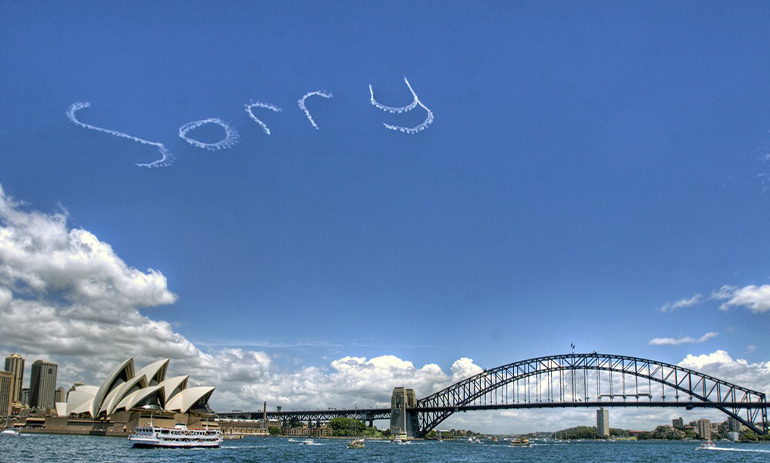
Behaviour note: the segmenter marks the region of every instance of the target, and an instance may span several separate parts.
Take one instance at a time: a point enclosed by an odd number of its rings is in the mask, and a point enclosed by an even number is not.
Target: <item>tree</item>
[[[268,429],[269,434],[272,436],[281,435],[281,428],[279,427],[274,426],[270,426]]]
[[[366,434],[367,428],[365,424],[360,420],[343,417],[334,417],[329,422],[329,427],[332,429],[335,436],[360,436]]]

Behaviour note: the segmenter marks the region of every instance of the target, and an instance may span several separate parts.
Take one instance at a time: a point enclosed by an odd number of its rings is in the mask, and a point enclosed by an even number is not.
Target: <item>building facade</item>
[[[672,420],[672,422],[673,428],[678,429],[684,429],[684,422],[682,417],[680,417]]]
[[[31,370],[30,387],[30,408],[43,409],[53,409],[55,406],[55,398],[57,371],[58,367],[57,364],[40,360],[38,360],[33,363]]]
[[[11,372],[0,370],[0,416],[7,416],[11,414],[12,404],[11,398],[12,394],[13,376]]]
[[[742,424],[737,420],[729,416],[727,421],[728,427],[728,431],[731,432],[740,432],[742,428]]]
[[[25,360],[20,354],[13,354],[5,358],[5,370],[9,372],[13,375],[13,383],[11,389],[11,403],[21,406],[21,395],[24,371],[25,364]]]
[[[711,425],[710,420],[706,419],[700,419],[696,421],[695,429],[697,434],[699,438],[706,440],[711,440]]]
[[[609,415],[608,410],[602,407],[596,412],[596,426],[597,432],[599,436],[610,437]]]

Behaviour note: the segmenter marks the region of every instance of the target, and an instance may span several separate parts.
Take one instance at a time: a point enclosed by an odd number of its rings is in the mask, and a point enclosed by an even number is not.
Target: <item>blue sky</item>
[[[471,358],[476,366],[493,367],[521,359],[570,351],[627,354],[674,363],[721,352],[754,366],[753,386],[769,390],[770,281],[770,5],[762,2],[333,2],[308,5],[298,2],[5,2],[0,5],[0,166],[0,186],[19,212],[66,215],[68,229],[85,230],[110,247],[109,257],[143,273],[150,267],[167,279],[159,300],[129,302],[121,309],[146,322],[159,322],[202,353],[242,352],[269,363],[270,372],[332,371],[331,362],[347,357],[399,359],[420,367],[435,364],[446,373],[459,358]],[[91,362],[120,358],[119,349],[62,354],[56,344],[34,344],[0,338],[1,352],[53,358],[65,365],[62,381],[75,381]],[[193,146],[177,135],[182,125],[210,118],[219,118],[240,135],[232,148],[212,151]],[[54,324],[72,300],[70,285],[39,293],[28,281],[20,284],[7,257],[4,284],[12,301],[33,300],[57,307]],[[381,111],[370,103],[369,84],[378,103],[402,107],[414,101],[404,77],[436,119],[416,135],[389,130],[382,123],[412,127],[426,120],[423,107],[399,115]],[[224,129],[210,123],[187,134],[203,144],[223,139]],[[261,403],[264,393],[234,389],[219,402]],[[137,167],[159,159],[158,149],[135,138],[164,145],[176,160],[166,168]],[[81,123],[136,137],[126,138],[76,125],[64,113],[75,102],[91,103],[75,114]],[[250,102],[269,103],[282,110],[252,109],[271,131],[269,136],[243,109]],[[332,93],[332,98],[310,97],[305,102],[318,128],[314,128],[296,101],[314,90]],[[162,347],[130,352],[138,357],[169,356]],[[39,277],[57,279],[38,267]]]

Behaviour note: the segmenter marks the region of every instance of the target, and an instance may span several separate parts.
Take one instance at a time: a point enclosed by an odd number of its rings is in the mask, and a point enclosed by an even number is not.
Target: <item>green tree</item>
[[[281,435],[281,427],[271,426],[268,429],[269,435],[274,436]]]
[[[367,434],[367,427],[363,422],[357,419],[342,417],[335,417],[329,421],[329,426],[332,430],[334,436],[340,436],[344,437],[351,436],[362,436]],[[370,428],[373,432],[373,428]]]

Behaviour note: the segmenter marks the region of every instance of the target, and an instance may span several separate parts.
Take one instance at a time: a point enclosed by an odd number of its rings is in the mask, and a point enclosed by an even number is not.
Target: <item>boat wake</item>
[[[705,450],[715,451],[719,451],[740,452],[763,453],[770,453],[770,450],[750,449],[744,449],[726,448],[712,447]]]

